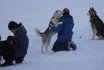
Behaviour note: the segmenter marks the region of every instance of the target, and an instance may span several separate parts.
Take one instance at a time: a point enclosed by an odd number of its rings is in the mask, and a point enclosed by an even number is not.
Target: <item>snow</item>
[[[24,26],[25,26],[28,32],[29,40],[30,42],[27,56],[25,58],[24,62],[21,64],[19,64],[7,67],[0,67],[0,70],[103,70],[104,68],[104,54],[103,56],[104,50],[104,40],[91,40],[92,36],[92,32],[91,27],[89,21],[89,17],[87,14],[89,7],[94,7],[96,10],[100,18],[104,21],[104,0],[43,0],[45,1],[39,0],[0,0],[0,35],[2,36],[2,40],[5,40],[8,35],[13,35],[8,29],[8,23],[13,20],[14,21],[19,22],[17,23],[22,22]],[[71,15],[73,16],[75,25],[73,31],[74,31],[73,40],[76,44],[78,49],[76,51],[72,51],[72,50],[68,52],[64,51],[56,52],[56,53],[51,50],[54,43],[56,39],[57,35],[55,35],[52,39],[51,43],[48,49],[48,52],[43,54],[41,52],[41,42],[39,37],[35,34],[34,29],[36,26],[42,32],[46,29],[51,18],[55,10],[60,9],[58,10],[63,10],[63,8],[69,8],[70,10]]]

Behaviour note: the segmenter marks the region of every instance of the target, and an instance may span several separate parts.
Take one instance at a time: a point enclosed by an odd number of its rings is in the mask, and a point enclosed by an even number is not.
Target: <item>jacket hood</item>
[[[27,32],[27,31],[23,25],[22,24],[19,28],[18,26],[16,33],[21,33],[26,34]]]

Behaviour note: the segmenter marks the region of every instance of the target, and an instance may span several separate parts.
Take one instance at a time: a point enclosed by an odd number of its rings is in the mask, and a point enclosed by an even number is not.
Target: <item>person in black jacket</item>
[[[17,22],[11,21],[8,26],[9,30],[13,33],[14,33],[14,37],[15,47],[14,45],[15,51],[15,55],[14,55],[16,59],[16,63],[21,63],[22,62],[24,58],[27,53],[28,46],[29,44],[29,40],[27,34],[27,32],[23,25],[21,23],[19,24],[15,23]]]
[[[29,42],[28,35],[27,37],[27,32],[25,28],[21,23],[19,24],[18,25],[15,21],[11,21],[10,23],[9,21],[8,28],[14,35],[14,50],[15,52],[13,56],[12,61],[8,62],[6,62],[3,64],[1,65],[4,66],[8,66],[10,64],[11,66],[14,59],[16,63],[22,63],[22,61],[23,61],[25,56],[26,56],[28,48]],[[9,53],[9,52],[8,51],[8,53]]]

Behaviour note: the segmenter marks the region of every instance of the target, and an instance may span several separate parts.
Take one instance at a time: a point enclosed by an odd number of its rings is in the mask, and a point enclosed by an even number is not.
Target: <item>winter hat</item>
[[[63,14],[68,14],[68,16],[70,12],[68,8],[64,8],[63,10]]]
[[[11,30],[18,27],[20,25],[16,23],[17,22],[11,21],[10,21],[8,25],[9,30]]]

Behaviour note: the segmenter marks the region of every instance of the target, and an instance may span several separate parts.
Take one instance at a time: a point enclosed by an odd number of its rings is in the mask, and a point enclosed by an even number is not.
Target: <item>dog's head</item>
[[[14,37],[13,36],[9,36],[8,35],[7,40],[10,45],[14,45]]]
[[[88,15],[93,16],[97,15],[97,13],[93,7],[91,8],[89,8]]]
[[[62,11],[58,10],[56,10],[53,15],[54,15],[55,18],[60,18],[62,15]]]

